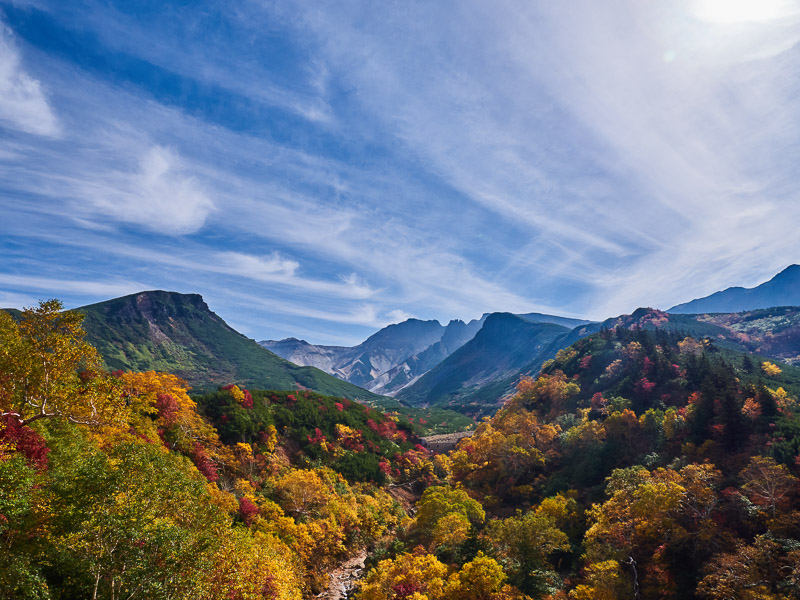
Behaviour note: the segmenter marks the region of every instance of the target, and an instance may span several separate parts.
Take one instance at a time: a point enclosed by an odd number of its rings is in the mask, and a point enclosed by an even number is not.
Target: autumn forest
[[[797,498],[800,443],[799,370],[654,326],[665,313],[647,312],[627,327],[604,329],[562,350],[533,377],[523,377],[496,415],[486,418],[449,453],[433,453],[425,447],[413,420],[310,390],[275,391],[246,389],[232,381],[212,392],[192,394],[185,381],[170,373],[108,371],[96,350],[84,340],[81,313],[62,311],[58,301],[47,301],[16,316],[0,311],[0,543],[0,594],[7,598],[53,599],[194,598],[297,600],[328,593],[330,574],[354,556],[367,561],[351,595],[358,600],[620,599],[627,598],[779,599],[800,597],[800,505]]]

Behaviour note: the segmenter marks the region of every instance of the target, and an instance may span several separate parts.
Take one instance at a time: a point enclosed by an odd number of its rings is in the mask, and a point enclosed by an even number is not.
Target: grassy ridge
[[[256,342],[237,332],[210,310],[199,295],[187,295],[156,291],[132,295],[80,308],[86,317],[84,323],[88,341],[96,346],[110,368],[139,371],[154,370],[174,373],[186,379],[196,390],[207,391],[228,383],[239,383],[249,388],[293,390],[306,387],[327,395],[346,397],[360,401],[378,402],[381,397],[324,373],[312,367],[299,367],[259,346]]]
[[[475,423],[470,418],[451,411],[410,408],[391,398],[373,393],[330,375],[314,367],[298,366],[274,354],[232,328],[208,308],[201,296],[155,291],[131,295],[87,306],[77,309],[85,315],[84,326],[88,341],[96,347],[110,369],[167,372],[176,374],[188,381],[196,393],[214,392],[219,386],[235,383],[249,389],[294,390],[313,390],[321,394],[354,400],[385,412],[390,412],[408,418],[420,433],[436,433],[467,429]]]

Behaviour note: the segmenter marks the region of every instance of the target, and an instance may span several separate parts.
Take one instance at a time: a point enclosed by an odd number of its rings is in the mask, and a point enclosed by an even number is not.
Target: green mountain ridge
[[[555,324],[533,323],[523,315],[496,313],[489,316],[483,329],[471,340],[398,395],[399,400],[415,406],[440,406],[466,413],[482,415],[492,413],[512,391],[522,376],[535,376],[544,362],[554,357],[558,351],[585,337],[603,330],[616,328],[653,330],[662,329],[712,343],[718,349],[736,352],[754,353],[765,358],[793,364],[800,361],[800,308],[780,307],[741,313],[706,315],[668,313],[650,308],[638,308],[633,313],[586,324],[570,329]]]
[[[398,394],[398,399],[413,405],[440,406],[472,414],[486,414],[496,408],[507,391],[512,388],[521,373],[535,373],[544,361],[553,356],[555,352],[568,344],[570,329],[552,323],[532,322],[520,316],[509,313],[494,313],[488,316],[483,327],[476,336],[431,370],[410,387]]]
[[[382,397],[331,376],[313,367],[300,367],[279,357],[233,329],[209,308],[200,295],[158,291],[147,291],[78,308],[85,315],[84,326],[87,340],[97,348],[110,369],[143,371],[152,370],[174,373],[185,379],[197,391],[210,391],[221,385],[234,383],[250,388],[285,390],[310,389],[328,395],[344,397],[367,403],[378,403]]]

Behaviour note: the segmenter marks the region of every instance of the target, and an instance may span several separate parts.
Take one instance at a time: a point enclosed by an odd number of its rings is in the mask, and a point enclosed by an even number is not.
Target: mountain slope
[[[355,347],[319,346],[294,338],[277,341],[270,340],[259,342],[263,347],[296,364],[316,366],[328,373],[377,393],[394,396],[414,384],[429,371],[475,337],[489,315],[485,314],[479,319],[468,321],[452,320],[444,328],[436,321],[422,321],[414,319],[386,327]],[[516,315],[524,321],[535,323],[550,323],[572,328],[589,324],[588,321],[538,313]]]
[[[489,315],[477,335],[412,385],[398,394],[398,399],[416,405],[442,406],[465,412],[482,414],[495,407],[507,389],[511,387],[521,372],[535,372],[545,360],[552,357],[556,351],[567,344],[571,329],[555,324],[531,322],[519,316],[508,313],[494,313]]]
[[[305,341],[292,338],[276,341],[268,340],[259,342],[263,347],[296,364],[316,366],[328,373],[377,393],[391,395],[413,382],[475,335],[483,323],[483,318],[468,323],[458,320],[451,321],[445,328],[436,320],[425,321],[412,319],[385,327],[354,347],[312,345]]]
[[[715,293],[703,298],[693,300],[670,308],[667,312],[672,313],[730,313],[781,306],[800,306],[800,265],[795,264],[788,267],[776,275],[770,280],[754,288],[732,287]]]
[[[299,367],[259,346],[256,342],[235,331],[210,310],[200,295],[157,291],[147,291],[79,308],[85,315],[84,327],[88,341],[96,347],[109,367],[115,369],[143,371],[154,370],[174,373],[184,378],[196,389],[213,389],[222,384],[239,383],[249,388],[293,390],[302,387],[330,395],[342,396],[361,401],[378,401],[381,397],[331,376],[313,367]]]
[[[695,317],[698,321],[720,327],[725,331],[726,340],[737,344],[747,351],[795,365],[800,364],[800,307],[777,307],[773,308],[729,314],[700,315]]]

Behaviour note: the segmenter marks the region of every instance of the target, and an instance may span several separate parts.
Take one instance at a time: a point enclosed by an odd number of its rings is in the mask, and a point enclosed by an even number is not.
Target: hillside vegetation
[[[136,294],[76,309],[85,316],[84,325],[87,340],[97,348],[106,365],[113,370],[147,371],[152,370],[176,374],[188,382],[194,394],[216,390],[220,386],[232,383],[249,388],[296,391],[309,390],[332,396],[343,397],[400,415],[412,421],[421,432],[430,433],[459,430],[473,426],[472,419],[451,411],[411,408],[391,398],[370,392],[315,368],[298,366],[274,354],[232,328],[210,309],[199,295],[155,291]]]
[[[797,370],[665,330],[619,329],[590,336],[559,352],[536,379],[523,379],[515,396],[449,456],[450,485],[463,490],[487,512],[486,518],[466,528],[457,544],[428,538],[429,559],[458,565],[481,551],[497,560],[516,589],[536,598],[798,598],[797,575],[800,571],[800,515],[797,495],[800,424]],[[398,568],[400,557],[380,564],[367,583],[381,581]],[[418,521],[408,534],[409,542],[426,539]],[[445,509],[437,517],[443,520],[458,509]]]
[[[19,323],[0,312],[0,460],[0,598],[144,598],[297,599],[316,595],[327,583],[327,572],[403,525],[409,517],[387,491],[386,484],[426,485],[436,480],[434,460],[415,440],[410,425],[344,398],[333,398],[310,392],[261,392],[230,385],[199,398],[199,404],[188,396],[185,382],[175,375],[153,372],[105,372],[97,352],[82,339],[79,313],[61,312],[55,301],[24,312]]]
[[[113,369],[142,371],[153,370],[173,373],[183,378],[196,389],[212,389],[234,381],[248,387],[291,390],[303,388],[362,401],[378,401],[381,397],[311,367],[300,367],[281,358],[234,330],[210,310],[200,295],[155,291],[136,294],[83,307],[78,310],[85,315],[84,327],[89,341],[95,345],[108,366]]]
[[[418,443],[412,423],[358,403],[305,390],[263,391],[230,384],[191,399],[178,376],[151,371],[107,373],[96,351],[83,340],[79,315],[47,303],[14,319],[0,312],[0,537],[5,553],[0,565],[0,596],[16,598],[195,598],[295,600],[315,597],[325,589],[329,573],[353,557],[367,553],[367,571],[356,592],[357,600],[480,600],[661,598],[774,600],[800,597],[800,405],[800,369],[739,351],[725,339],[695,338],[671,328],[647,329],[641,323],[663,318],[652,310],[578,340],[542,365],[540,375],[521,379],[514,395],[448,454],[432,454]]]

